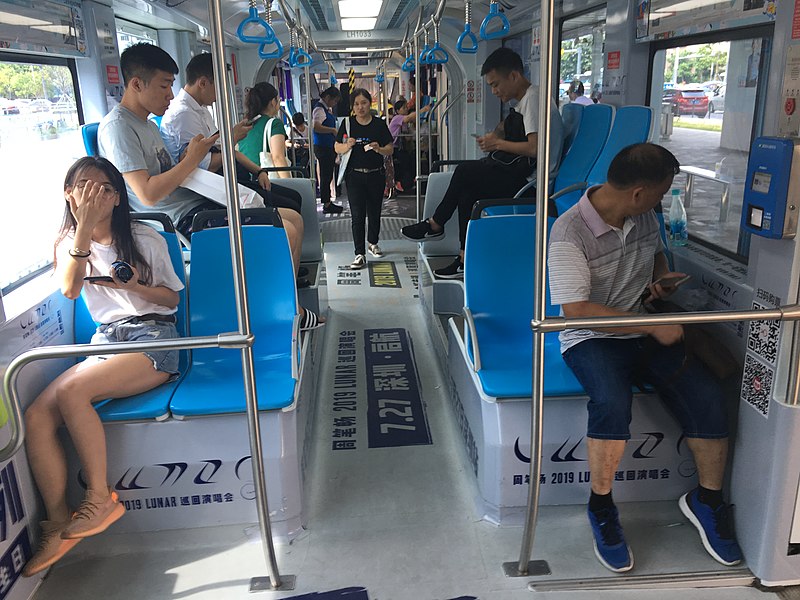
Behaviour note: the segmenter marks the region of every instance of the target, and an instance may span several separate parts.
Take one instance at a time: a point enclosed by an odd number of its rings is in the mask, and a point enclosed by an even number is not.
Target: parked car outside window
[[[700,117],[705,117],[708,111],[709,100],[704,90],[700,87],[692,88],[687,87],[682,89],[672,89],[664,90],[662,97],[662,102],[669,102],[672,106],[672,113],[677,116],[684,115],[694,115]]]

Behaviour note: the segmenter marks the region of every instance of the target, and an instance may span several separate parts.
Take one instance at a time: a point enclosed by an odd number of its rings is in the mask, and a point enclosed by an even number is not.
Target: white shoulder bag
[[[271,153],[267,150],[269,147],[269,139],[273,121],[277,118],[274,117],[269,119],[265,127],[263,136],[262,149],[259,154],[260,164],[260,168],[271,168],[275,166]],[[268,175],[273,176],[273,172]],[[286,163],[288,166],[288,157]]]
[[[337,180],[337,186],[341,184],[344,179],[346,172],[352,149],[349,149],[345,154],[340,155],[340,159],[339,172]],[[345,125],[346,134],[349,139],[350,135],[350,117],[345,117],[344,121]]]

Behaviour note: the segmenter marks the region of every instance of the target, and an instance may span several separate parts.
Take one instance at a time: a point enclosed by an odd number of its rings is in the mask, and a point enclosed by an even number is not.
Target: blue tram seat
[[[615,156],[624,148],[633,144],[644,142],[648,139],[652,120],[652,108],[644,106],[625,106],[617,109],[611,130],[603,148],[585,180],[586,184],[583,189],[603,183],[607,180],[608,167]],[[577,203],[584,190],[575,190],[555,200],[559,215],[562,214],[572,206]]]
[[[583,116],[584,105],[572,103],[568,103],[562,107],[561,111],[564,133],[562,158],[565,156],[571,147],[574,140]]]
[[[284,230],[267,225],[251,225],[242,229],[252,332],[255,336],[254,354],[259,410],[279,409],[289,406],[294,399],[298,367],[297,341],[299,321],[293,269],[288,242]],[[192,336],[216,335],[221,331],[234,331],[238,330],[233,284],[228,227],[221,227],[194,232],[192,240],[192,266],[189,304],[191,308],[189,328]],[[211,348],[193,351],[190,371],[172,398],[170,408],[174,417],[184,417],[246,412],[240,351],[228,349]]]
[[[470,220],[465,252],[465,314],[469,336],[467,349],[486,395],[498,398],[531,397],[532,335],[530,324],[533,314],[534,234],[536,217],[532,215],[508,215]],[[584,395],[584,390],[562,358],[557,333],[546,334],[544,391],[546,396]],[[551,304],[548,288],[546,312],[547,316],[558,316],[559,308]],[[514,248],[514,252],[508,252],[508,248]],[[496,290],[505,290],[501,295]]]
[[[181,351],[179,365],[180,375],[177,380],[162,385],[145,393],[126,398],[105,400],[94,405],[103,422],[137,420],[163,420],[169,416],[169,402],[179,383],[189,367],[188,351]],[[166,239],[172,265],[176,273],[185,285],[186,281],[183,258],[180,243],[169,219],[163,214],[140,213],[131,216],[135,219],[160,221],[166,230],[159,233]],[[74,312],[74,321],[75,343],[88,343],[96,329],[97,324],[91,319],[82,295],[75,303]],[[186,289],[180,291],[180,299],[176,314],[176,327],[179,335],[186,336]]]
[[[81,128],[82,137],[87,156],[96,156],[99,154],[98,137],[98,133],[99,121],[82,125]]]
[[[568,189],[584,182],[606,143],[611,127],[613,109],[610,105],[596,104],[585,106],[570,104],[564,107],[576,106],[582,108],[582,114],[572,143],[561,164],[551,191],[551,198],[556,199]],[[535,207],[533,199],[522,200],[523,204],[513,206],[506,204],[499,206],[488,206],[483,210],[487,215],[494,216],[504,214],[533,214]]]

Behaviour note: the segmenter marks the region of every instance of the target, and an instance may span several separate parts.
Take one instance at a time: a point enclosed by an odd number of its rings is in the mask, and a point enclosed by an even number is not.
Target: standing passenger
[[[340,214],[344,208],[331,202],[331,185],[334,175],[336,155],[334,149],[335,136],[337,131],[336,126],[337,119],[333,111],[341,99],[341,94],[336,87],[331,86],[322,92],[319,100],[312,111],[312,120],[313,140],[315,156],[318,160],[320,181],[319,182],[320,196],[324,214]]]
[[[380,229],[381,210],[385,183],[383,168],[384,157],[393,154],[392,137],[384,121],[371,115],[370,110],[372,99],[368,91],[362,88],[355,88],[351,94],[355,117],[350,117],[341,125],[336,138],[335,151],[340,154],[351,152],[345,176],[349,203],[352,216],[352,230],[356,256],[350,266],[354,269],[360,269],[366,267],[365,234],[365,223],[368,217],[369,225],[367,236],[370,254],[375,257],[384,256],[378,245]]]
[[[122,398],[149,391],[178,375],[178,350],[160,350],[116,355],[95,356],[71,367],[50,383],[25,412],[27,454],[36,483],[45,505],[46,520],[41,523],[41,538],[38,550],[25,566],[22,575],[31,576],[51,566],[83,538],[103,532],[126,512],[116,493],[109,488],[107,479],[105,431],[92,404],[109,398]],[[95,344],[119,342],[164,340],[177,337],[175,314],[183,284],[173,270],[165,240],[147,225],[131,223],[125,181],[117,169],[105,158],[86,157],[77,161],[66,174],[64,192],[66,203],[63,222],[55,247],[56,276],[66,297],[74,300],[83,291],[92,320],[101,323],[92,339]],[[74,514],[66,502],[67,464],[57,431],[64,424],[78,453],[87,488],[84,500]],[[111,264],[119,260],[129,263],[134,275],[126,282],[120,280]],[[111,276],[108,282],[84,283],[85,276]]]
[[[612,485],[630,433],[633,382],[652,384],[679,422],[697,467],[699,486],[681,496],[678,507],[699,532],[703,546],[716,561],[728,566],[740,563],[742,556],[733,532],[731,515],[722,493],[728,445],[728,423],[724,396],[719,384],[701,362],[687,354],[681,325],[566,330],[560,334],[561,350],[565,361],[589,395],[587,444],[591,486],[588,513],[597,558],[606,568],[619,573],[633,568],[633,555],[626,542],[612,495]],[[680,168],[677,159],[662,146],[644,143],[625,147],[609,164],[607,183],[590,188],[576,205],[559,217],[552,228],[548,266],[552,302],[560,305],[566,318],[579,318],[639,314],[644,312],[643,295],[656,300],[675,290],[656,281],[670,273],[654,208],[658,206]]]

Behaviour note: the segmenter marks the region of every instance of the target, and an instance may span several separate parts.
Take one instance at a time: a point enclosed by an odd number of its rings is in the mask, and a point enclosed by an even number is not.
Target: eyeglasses
[[[102,184],[102,192],[105,197],[110,197],[118,193],[118,192],[110,183],[106,182]],[[81,180],[74,185],[72,188],[82,193],[88,182],[87,180]]]

